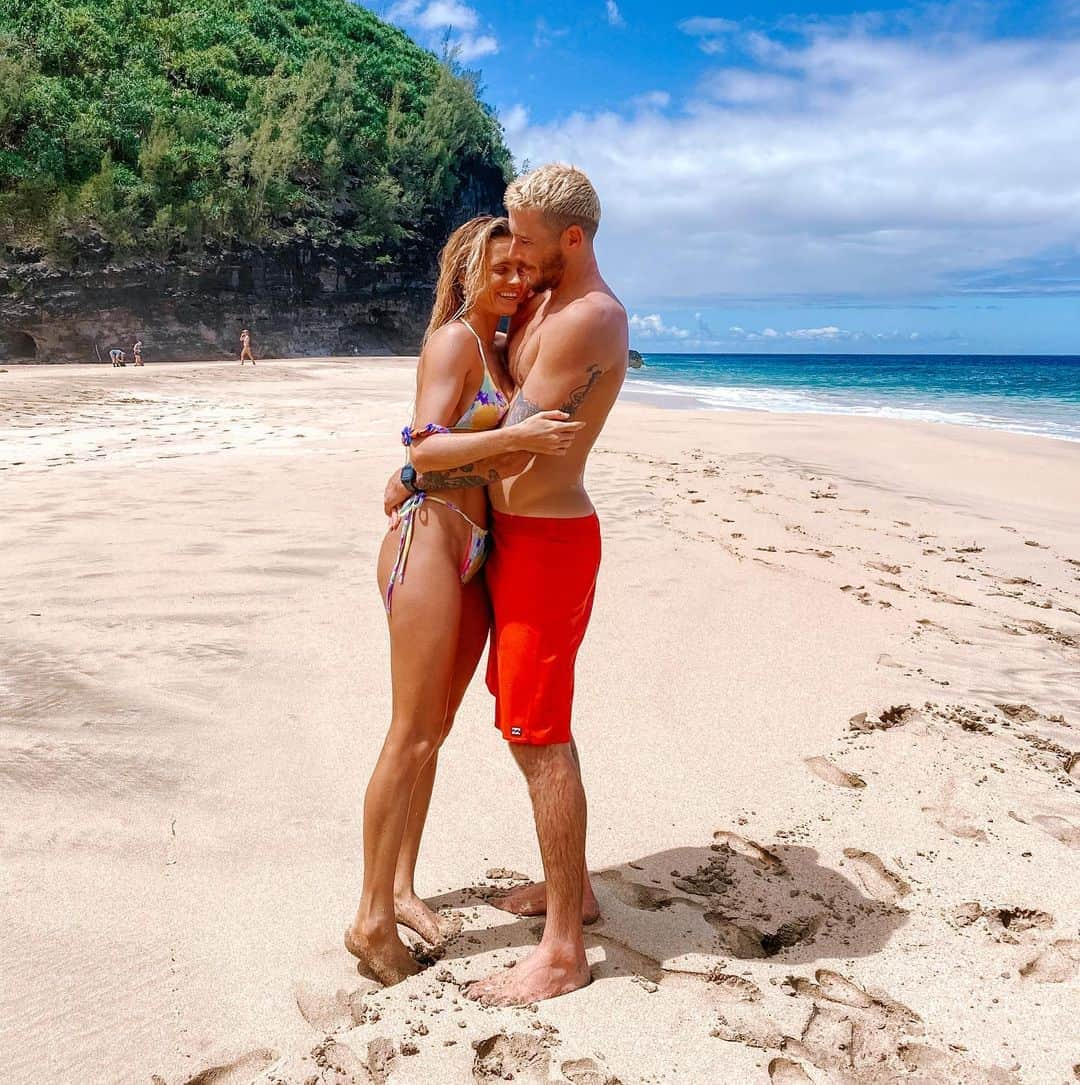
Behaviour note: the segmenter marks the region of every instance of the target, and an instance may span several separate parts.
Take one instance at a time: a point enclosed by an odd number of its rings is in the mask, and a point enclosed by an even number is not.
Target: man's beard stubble
[[[565,261],[560,252],[556,251],[549,257],[542,259],[530,283],[531,288],[535,294],[554,289],[559,285],[565,272]]]

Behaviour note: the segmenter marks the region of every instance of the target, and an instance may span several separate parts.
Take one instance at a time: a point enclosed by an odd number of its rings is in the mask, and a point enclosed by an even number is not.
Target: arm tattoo
[[[423,472],[415,481],[419,489],[430,492],[438,492],[486,486],[499,480],[502,476],[498,469],[475,462],[442,471]],[[586,381],[570,392],[566,400],[559,409],[572,417],[604,373],[599,365],[593,364],[586,368]],[[545,409],[519,393],[513,402],[503,424],[507,426],[521,422]]]
[[[543,408],[527,399],[522,392],[517,397],[513,402],[503,424],[504,426],[510,426],[522,422],[527,418],[540,412]]]
[[[475,463],[468,463],[455,468],[442,471],[431,471],[422,473],[417,479],[417,488],[430,492],[436,492],[485,486],[498,480],[500,476],[497,470],[488,469],[484,475],[476,473],[479,466]]]
[[[603,374],[600,365],[593,364],[586,368],[587,380],[570,392],[566,400],[558,409],[572,417],[584,401],[588,394]],[[539,405],[527,399],[523,393],[519,394],[512,404],[503,426],[508,426],[521,422],[545,409]]]
[[[560,409],[565,413],[573,416],[581,405],[590,391],[603,374],[599,365],[593,364],[586,368],[587,377],[586,381],[572,391]]]

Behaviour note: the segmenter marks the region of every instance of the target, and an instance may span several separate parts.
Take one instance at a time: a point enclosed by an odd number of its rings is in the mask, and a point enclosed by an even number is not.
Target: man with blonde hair
[[[547,914],[541,944],[514,968],[477,981],[467,993],[485,1004],[523,1005],[574,991],[590,981],[581,924],[599,915],[585,865],[586,801],[571,726],[575,660],[590,618],[600,557],[600,526],[584,484],[585,463],[623,384],[628,360],[628,332],[626,312],[601,276],[593,247],[602,209],[587,175],[570,165],[548,164],[512,182],[504,196],[513,235],[510,256],[520,259],[534,294],[513,319],[508,342],[508,365],[519,391],[503,424],[511,425],[544,410],[559,409],[585,424],[565,456],[509,456],[417,477],[416,485],[427,492],[488,484],[492,508],[493,549],[485,569],[494,618],[486,681],[496,698],[496,723],[527,780],[547,882],[506,898],[501,905],[518,914]],[[387,499],[392,503],[401,496],[391,485]]]

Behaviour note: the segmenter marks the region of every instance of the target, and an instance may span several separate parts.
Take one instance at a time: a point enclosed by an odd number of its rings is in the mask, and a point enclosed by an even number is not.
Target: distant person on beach
[[[249,330],[245,328],[242,331],[240,338],[241,347],[240,360],[242,366],[245,360],[250,360],[254,367],[256,363],[251,350],[251,336]]]
[[[434,944],[447,934],[437,915],[414,893],[414,871],[436,771],[438,752],[481,657],[491,623],[484,578],[477,576],[487,557],[489,540],[488,500],[482,483],[522,470],[534,456],[555,460],[565,455],[583,425],[557,410],[539,411],[512,427],[497,429],[507,414],[514,389],[504,360],[498,324],[513,315],[528,294],[519,259],[509,256],[512,240],[507,219],[481,215],[455,230],[442,251],[435,303],[418,365],[414,414],[402,435],[410,460],[395,479],[405,499],[394,515],[378,556],[378,581],[389,623],[394,716],[366,792],[364,807],[364,872],[362,893],[354,921],[344,936],[347,949],[359,958],[363,971],[390,985],[421,970],[396,931],[399,922]],[[456,494],[426,494],[417,481],[417,471],[448,480],[440,487]],[[476,486],[461,465],[484,472]],[[451,480],[456,467],[462,481]]]
[[[487,485],[491,506],[491,554],[485,572],[494,617],[486,681],[495,698],[495,721],[527,780],[547,882],[510,893],[499,905],[519,915],[547,914],[541,943],[525,960],[471,985],[468,996],[489,1005],[524,1005],[573,991],[591,981],[581,925],[600,914],[585,864],[586,802],[571,725],[575,660],[591,614],[600,556],[600,526],[583,480],[586,461],[623,384],[628,362],[627,313],[601,277],[592,244],[600,221],[600,200],[584,172],[555,163],[513,181],[505,196],[513,238],[507,256],[521,260],[533,294],[511,319],[507,368],[518,390],[502,424],[507,433],[554,410],[583,424],[564,456],[535,456],[522,469],[508,470],[505,462],[469,462],[451,469],[427,464],[410,484],[426,495],[456,491],[455,497]],[[392,479],[385,500],[392,507],[406,495]],[[435,622],[439,601],[426,599],[428,622]],[[419,697],[425,675],[418,673],[411,696]]]
[[[133,346],[132,351],[135,366],[143,366],[142,353],[142,349],[143,345],[140,339]]]
[[[125,366],[126,364],[125,355],[123,350],[116,348],[110,349],[110,356],[113,367]]]

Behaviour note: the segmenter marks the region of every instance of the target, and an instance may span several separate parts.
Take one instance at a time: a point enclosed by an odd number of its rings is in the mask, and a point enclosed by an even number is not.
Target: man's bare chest
[[[532,369],[540,352],[540,327],[543,322],[543,315],[539,313],[515,332],[508,345],[508,362],[510,373],[517,387],[521,388]]]

